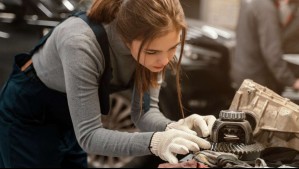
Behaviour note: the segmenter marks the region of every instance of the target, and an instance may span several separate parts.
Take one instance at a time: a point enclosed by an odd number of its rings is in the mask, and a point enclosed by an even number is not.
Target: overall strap
[[[42,38],[34,48],[35,49],[31,50],[29,54],[31,55],[31,58],[34,54],[35,53],[46,43],[46,42],[52,33],[53,31],[53,29],[51,30],[43,37]]]
[[[40,39],[38,43],[29,53],[31,57],[43,46],[51,35],[53,31],[55,28],[52,29],[44,36]],[[70,17],[74,16],[74,14],[71,15],[57,25],[57,26],[61,23],[63,22]]]

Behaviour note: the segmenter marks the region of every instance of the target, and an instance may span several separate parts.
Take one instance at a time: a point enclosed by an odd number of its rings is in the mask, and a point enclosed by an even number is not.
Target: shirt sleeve
[[[133,92],[132,105],[132,111],[131,116],[132,114],[132,120],[138,128],[142,131],[150,132],[160,131],[164,131],[166,127],[171,121],[163,115],[160,110],[158,105],[159,101],[159,95],[162,82],[163,82],[161,73],[158,75],[159,82],[158,80],[159,87],[155,88],[150,88],[149,92],[144,95],[144,97],[148,97],[149,95],[149,109],[145,108],[147,106],[143,106],[143,110],[141,112],[140,101],[140,96],[138,91],[134,88]],[[141,100],[146,101],[146,98]]]
[[[142,133],[129,133],[109,130],[104,128],[101,120],[100,103],[98,95],[99,85],[99,80],[104,69],[104,62],[102,52],[100,51],[100,47],[96,40],[85,35],[77,35],[65,40],[66,41],[60,43],[61,45],[57,47],[62,63],[65,78],[66,90],[70,113],[72,119],[73,125],[77,139],[82,148],[88,153],[100,155],[119,157],[120,156],[142,156],[151,154],[148,148],[153,134],[152,132]]]

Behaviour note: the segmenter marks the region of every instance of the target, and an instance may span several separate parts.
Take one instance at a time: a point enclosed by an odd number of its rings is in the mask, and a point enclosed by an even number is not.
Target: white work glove
[[[179,130],[184,131],[193,135],[196,135],[200,137],[207,137],[209,136],[212,129],[213,125],[216,120],[217,119],[213,116],[212,115],[208,116],[201,116],[197,114],[194,114],[184,119],[179,120],[178,122],[175,122],[168,124],[165,131],[166,131],[170,129],[175,129]]]
[[[163,160],[167,161],[172,164],[177,164],[178,160],[176,157],[177,154],[187,155],[190,151],[199,152],[200,148],[205,149],[210,149],[211,145],[209,142],[201,138],[185,132],[173,129],[170,129],[170,130],[162,132],[156,132],[153,136],[150,145],[150,149],[152,153],[159,157]]]

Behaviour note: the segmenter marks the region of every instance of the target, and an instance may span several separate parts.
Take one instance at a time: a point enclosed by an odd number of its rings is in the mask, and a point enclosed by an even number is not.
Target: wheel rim
[[[134,126],[133,122],[131,120],[131,104],[129,100],[125,97],[121,95],[117,94],[114,94],[110,96],[111,110],[109,115],[107,116],[102,116],[102,120],[104,128],[114,130],[133,133],[131,132],[138,132],[138,131]],[[89,155],[88,158],[88,163],[91,168],[119,168],[124,166],[133,160],[134,157],[112,157],[96,155]]]

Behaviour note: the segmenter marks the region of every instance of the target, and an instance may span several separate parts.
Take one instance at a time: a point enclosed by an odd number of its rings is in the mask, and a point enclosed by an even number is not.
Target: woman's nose
[[[161,64],[165,66],[169,63],[170,57],[166,54],[165,53],[162,57],[161,56],[159,61],[160,63]]]

